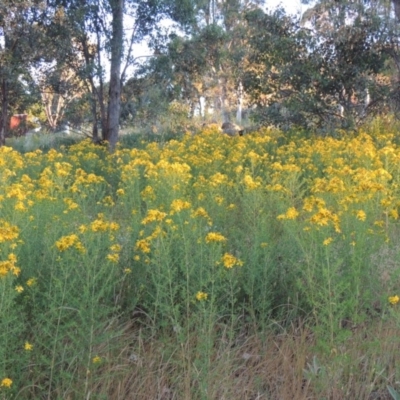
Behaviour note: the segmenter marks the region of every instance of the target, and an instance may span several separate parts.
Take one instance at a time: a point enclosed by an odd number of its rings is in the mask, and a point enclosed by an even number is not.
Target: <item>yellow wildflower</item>
[[[10,253],[7,258],[8,258],[8,259],[11,263],[15,263],[17,262],[17,258],[15,254],[14,253]]]
[[[286,213],[286,219],[296,219],[298,217],[299,213],[294,207],[292,207],[288,209]]]
[[[176,199],[174,200],[173,200],[170,207],[171,209],[171,214],[177,213],[183,210],[188,209],[192,206],[191,205],[189,202],[181,200],[182,199]]]
[[[219,205],[220,205],[224,202],[224,198],[221,196],[215,196],[215,198],[214,198],[216,203]]]
[[[121,245],[117,244],[115,244],[111,246],[110,249],[111,251],[116,252],[120,252],[122,248]]]
[[[73,246],[80,241],[77,235],[73,234],[70,235],[61,237],[56,243],[56,246],[59,251],[62,252]]]
[[[101,357],[97,356],[95,356],[95,358],[94,356],[92,360],[93,364],[101,363],[100,362],[102,361]]]
[[[94,232],[105,232],[108,228],[109,227],[108,223],[101,218],[94,220],[91,224],[91,230]]]
[[[211,232],[209,233],[208,233],[205,239],[207,243],[216,242],[223,242],[227,240],[224,236],[217,232]]]
[[[212,187],[217,187],[224,183],[226,183],[228,179],[227,175],[223,174],[222,174],[219,172],[215,174],[211,176],[210,175],[209,182]]]
[[[80,208],[79,207],[79,205],[73,201],[73,200],[69,198],[65,198],[64,201],[68,207],[66,211],[63,212],[66,213],[67,213],[68,210],[72,210]]]
[[[361,221],[365,221],[366,219],[366,214],[363,210],[359,210],[356,215],[357,219]]]
[[[334,240],[330,237],[328,238],[323,241],[323,245],[326,246],[327,246]]]
[[[243,182],[245,186],[248,190],[252,190],[257,188],[261,186],[261,183],[257,181],[256,181],[249,175],[245,175],[243,179]]]
[[[207,300],[208,296],[208,294],[204,292],[200,291],[198,292],[197,292],[196,296],[195,296],[198,301],[200,301]]]
[[[142,197],[146,200],[155,200],[156,197],[153,188],[151,186],[147,186],[141,193]]]
[[[145,239],[141,239],[136,242],[136,250],[139,250],[144,253],[150,253],[151,249],[150,247],[150,243]]]
[[[27,351],[31,351],[33,349],[33,345],[27,341],[26,341],[24,345],[24,349]]]
[[[14,209],[17,211],[26,211],[27,209],[22,201],[18,201],[15,206]]]
[[[400,299],[398,295],[394,295],[396,296],[390,296],[388,299],[389,303],[393,305],[397,305],[395,304],[399,303]]]
[[[236,174],[240,174],[243,170],[243,166],[241,165],[240,165],[235,168],[235,172]]]
[[[277,217],[277,219],[284,219],[293,220],[297,218],[299,214],[295,207],[290,207],[286,212],[285,214],[282,214]]]
[[[101,204],[101,203],[105,205],[106,206],[114,206],[115,204],[111,196],[105,196],[102,200],[102,201],[97,203],[97,204]]]
[[[83,254],[86,253],[86,249],[85,248],[79,240],[78,242],[76,242],[74,247],[81,253]]]
[[[18,228],[15,226],[10,225],[9,223],[3,220],[0,220],[0,243],[7,241],[11,241],[17,238],[18,238],[19,232]]]
[[[396,220],[399,218],[399,215],[397,210],[396,209],[392,209],[389,213],[390,217],[391,217]]]
[[[222,258],[222,261],[225,268],[230,269],[234,267],[235,266],[242,266],[243,264],[243,262],[232,255],[228,253],[225,253]]]
[[[148,209],[147,216],[142,220],[142,224],[145,225],[149,223],[157,221],[157,222],[161,222],[167,215],[166,213],[155,209],[150,209],[149,211]]]
[[[3,379],[2,380],[0,386],[3,387],[10,388],[13,382],[10,378],[5,378]]]
[[[116,231],[120,229],[120,225],[118,223],[114,222],[110,222],[109,227],[110,231]]]
[[[31,278],[27,280],[26,285],[30,287],[35,285],[37,281],[37,279],[35,278]]]
[[[287,190],[280,184],[275,184],[273,185],[267,185],[266,189],[267,188],[269,190],[279,192],[277,191],[281,191],[285,192]]]
[[[112,254],[108,254],[106,258],[111,262],[114,263],[118,263],[119,259],[119,254],[117,253],[110,253]]]
[[[18,284],[15,288],[15,289],[18,293],[22,293],[24,290],[23,286],[19,285]]]
[[[320,226],[327,226],[330,220],[332,220],[332,214],[328,209],[324,208],[320,208],[319,211],[310,218],[310,222]]]
[[[209,218],[209,216],[207,212],[203,207],[199,207],[192,213],[192,217],[200,217]]]

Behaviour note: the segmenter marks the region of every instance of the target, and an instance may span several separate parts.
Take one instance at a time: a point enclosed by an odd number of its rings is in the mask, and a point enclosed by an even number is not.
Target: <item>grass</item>
[[[224,335],[224,327],[216,326],[221,330],[210,354],[210,362],[207,371],[195,365],[199,360],[199,337],[194,331],[183,345],[178,347],[173,335],[154,338],[141,329],[132,327],[127,331],[124,339],[131,342],[123,350],[114,364],[109,365],[103,372],[105,376],[120,376],[112,381],[99,381],[95,393],[107,393],[108,398],[123,399],[128,397],[170,399],[320,399],[391,399],[386,385],[396,377],[398,340],[399,328],[388,324],[375,323],[368,330],[361,326],[353,329],[352,336],[329,354],[319,352],[316,336],[302,324],[277,332],[274,328],[269,332],[243,332],[232,341]]]
[[[294,131],[286,134],[268,129],[242,137],[230,138],[209,127],[199,134],[154,141],[124,135],[121,146],[112,154],[86,141],[51,149],[38,139],[40,149],[35,150],[18,141],[19,151],[4,147],[0,151],[0,399],[104,399],[391,399],[400,391],[396,349],[399,345],[400,313],[395,296],[399,294],[400,272],[398,235],[400,172],[396,125],[379,119],[358,132],[323,138]]]

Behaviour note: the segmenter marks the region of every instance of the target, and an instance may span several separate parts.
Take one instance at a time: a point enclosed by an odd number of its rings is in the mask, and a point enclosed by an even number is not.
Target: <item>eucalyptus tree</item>
[[[384,103],[388,89],[388,80],[376,78],[383,75],[387,59],[387,30],[381,19],[374,12],[365,10],[361,15],[358,9],[333,5],[332,7],[313,8],[306,16],[306,22],[287,16],[281,9],[272,14],[261,12],[248,14],[249,24],[252,28],[249,32],[249,41],[251,48],[245,82],[245,88],[251,96],[253,103],[257,105],[258,115],[263,123],[287,127],[298,125],[309,128],[326,129],[337,126],[348,127],[356,124],[380,103]]]
[[[233,116],[233,112],[243,104],[244,91],[242,85],[242,81],[247,50],[247,22],[245,18],[246,12],[260,7],[261,2],[256,0],[225,0],[221,1],[207,0],[198,0],[193,2],[194,16],[184,32],[177,31],[170,34],[166,41],[157,47],[157,57],[151,59],[147,65],[147,71],[143,70],[142,74],[164,86],[166,95],[189,107],[191,116],[196,109],[202,115],[207,114],[207,109],[212,110],[214,119],[222,116],[223,121],[229,121]],[[241,114],[237,112],[239,119]]]
[[[206,99],[211,102],[212,109],[220,109],[223,121],[226,122],[230,121],[236,110],[236,118],[239,123],[241,122],[241,111],[244,101],[245,93],[243,89],[243,80],[248,51],[248,33],[249,27],[246,18],[247,13],[254,11],[260,10],[263,2],[256,0],[225,0],[217,2],[217,7],[211,2],[213,13],[213,28],[214,32],[219,33],[218,40],[213,40],[212,36],[208,42],[211,46],[209,46],[211,55],[213,55],[213,62],[204,78],[205,86],[208,90],[205,94]],[[215,42],[218,46],[218,50],[211,45]],[[203,41],[207,45],[207,39]]]
[[[49,1],[45,19],[41,21],[47,33],[48,40],[58,44],[49,61],[56,64],[54,70],[60,79],[66,74],[61,72],[66,69],[74,72],[75,76],[80,78],[90,95],[93,127],[93,140],[99,141],[97,128],[99,118],[101,122],[102,139],[109,140],[111,148],[115,146],[118,136],[119,101],[121,86],[121,67],[123,40],[123,0],[98,1],[73,1],[56,0]],[[109,100],[107,108],[104,81],[105,77],[104,73],[105,63],[103,59],[105,49],[111,61],[110,73]]]
[[[58,42],[60,50],[56,56],[57,62],[61,65],[67,65],[71,68],[75,68],[78,74],[84,82],[90,95],[93,126],[93,137],[95,141],[100,139],[97,130],[98,121],[101,126],[101,138],[108,141],[112,150],[118,139],[121,104],[121,90],[127,75],[127,68],[136,60],[133,52],[134,44],[150,37],[151,32],[157,29],[162,18],[168,17],[183,24],[190,20],[192,11],[190,3],[184,0],[86,0],[49,0],[45,24],[51,37]],[[109,79],[106,86],[106,73],[109,69]],[[77,59],[81,59],[83,63],[76,63]]]
[[[343,90],[339,101],[348,115],[351,108],[351,97],[365,100],[368,105],[365,109],[364,115],[369,111],[383,110],[387,106],[391,107],[397,103],[399,107],[400,101],[398,82],[400,74],[399,24],[400,18],[400,2],[396,0],[343,0],[339,1],[329,0],[317,0],[304,16],[306,23],[315,32],[321,33],[326,45],[325,53],[329,43],[334,49],[334,53],[341,67]],[[352,59],[350,63],[345,60]],[[306,4],[307,0],[303,0]]]

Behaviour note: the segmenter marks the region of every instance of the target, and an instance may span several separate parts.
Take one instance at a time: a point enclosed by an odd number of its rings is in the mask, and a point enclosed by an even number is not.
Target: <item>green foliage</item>
[[[246,15],[250,33],[249,38],[250,51],[248,65],[243,84],[257,106],[258,117],[264,124],[272,124],[287,128],[293,125],[326,131],[334,127],[349,127],[356,125],[369,113],[383,109],[390,88],[387,82],[377,79],[378,74],[382,73],[388,56],[384,49],[387,45],[385,37],[376,40],[385,22],[372,11],[366,11],[354,18],[352,24],[344,23],[335,28],[337,21],[333,15],[330,20],[319,21],[325,17],[317,17],[306,22],[312,26],[313,30],[302,26],[294,19],[285,15],[281,9],[269,15],[257,10]],[[374,105],[364,104],[367,91],[373,96]]]
[[[99,385],[118,381],[125,374],[120,368],[111,373],[111,365],[118,360],[123,326],[133,326],[154,338],[167,337],[186,354],[176,367],[185,369],[185,377],[196,384],[187,389],[192,397],[204,398],[210,380],[216,343],[238,343],[251,327],[261,333],[285,331],[302,323],[309,332],[319,359],[304,361],[304,377],[316,393],[324,393],[331,368],[327,360],[352,338],[353,330],[370,321],[397,320],[396,296],[399,279],[397,242],[398,220],[397,202],[398,156],[390,124],[377,121],[363,132],[343,134],[341,138],[322,138],[293,131],[287,136],[278,131],[263,130],[253,135],[231,138],[209,128],[197,136],[186,135],[180,140],[150,142],[139,136],[126,139],[127,148],[120,146],[110,155],[105,147],[93,145],[88,141],[46,152],[32,151],[22,154],[5,147],[0,153],[3,171],[0,278],[2,301],[0,378],[7,379],[0,389],[12,399],[23,389],[26,398],[74,396],[85,397],[90,393],[100,393]],[[176,351],[167,345],[161,349],[165,357],[174,358]],[[334,359],[342,368],[350,363]]]

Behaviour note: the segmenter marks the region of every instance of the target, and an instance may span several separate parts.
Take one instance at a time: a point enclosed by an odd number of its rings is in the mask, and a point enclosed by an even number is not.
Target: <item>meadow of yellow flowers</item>
[[[363,132],[337,134],[335,138],[292,133],[288,134],[266,129],[252,135],[231,138],[211,129],[162,144],[142,142],[137,148],[119,148],[111,154],[104,148],[85,141],[67,148],[45,152],[39,150],[22,154],[6,146],[0,149],[0,397],[10,398],[26,387],[26,398],[58,398],[70,390],[72,398],[85,398],[96,378],[95,370],[108,361],[110,337],[118,330],[118,324],[139,309],[148,316],[153,328],[184,332],[222,318],[237,327],[238,320],[263,324],[272,319],[286,321],[306,316],[312,326],[324,327],[326,341],[333,344],[343,329],[342,320],[355,325],[391,306],[395,306],[400,274],[398,233],[400,176],[399,136],[378,121]],[[71,382],[82,382],[72,389]]]

